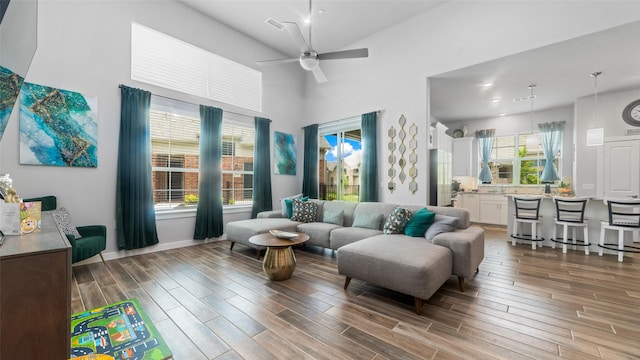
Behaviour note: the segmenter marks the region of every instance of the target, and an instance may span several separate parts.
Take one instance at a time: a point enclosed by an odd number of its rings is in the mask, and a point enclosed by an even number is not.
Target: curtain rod
[[[177,99],[171,97],[160,95],[156,95],[158,94],[150,93],[154,96],[170,100],[187,104],[197,106],[200,104],[195,104],[191,102],[186,101]],[[223,113],[229,113],[235,115],[247,117],[252,118],[254,118],[254,116],[238,113],[232,111],[228,111],[223,109]],[[122,88],[123,86],[130,87],[128,86],[120,83],[119,88]],[[270,118],[269,121],[271,122]],[[147,91],[149,90],[144,90]]]
[[[348,117],[347,117],[320,124],[319,125],[327,126],[329,125],[333,125],[345,120],[354,118],[362,115],[362,114],[354,116]],[[380,114],[384,111],[381,109],[377,110],[371,112],[375,112],[376,114]],[[302,129],[303,129],[307,126],[303,126]]]

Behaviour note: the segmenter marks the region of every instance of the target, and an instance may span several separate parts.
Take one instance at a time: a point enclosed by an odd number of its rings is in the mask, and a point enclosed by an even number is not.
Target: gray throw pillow
[[[412,215],[410,210],[401,206],[397,206],[391,213],[385,222],[383,229],[383,234],[400,234],[404,233],[404,229]]]
[[[325,209],[323,213],[323,222],[326,223],[334,224],[336,225],[343,226],[344,222],[344,211],[342,210],[327,210]]]
[[[382,221],[382,214],[364,213],[359,213],[355,218],[353,222],[352,227],[356,227],[365,228],[376,230],[380,230],[380,226]]]
[[[312,201],[302,201],[294,198],[293,203],[293,210],[291,220],[296,221],[308,223],[311,222],[315,222],[317,217],[317,203]]]
[[[298,199],[302,198],[303,194],[301,193],[299,194],[287,197],[281,199],[281,213],[283,217],[288,217],[289,214],[288,214],[286,205],[285,200],[289,200]]]
[[[59,209],[51,212],[54,220],[63,232],[63,233],[73,235],[77,239],[83,237],[79,233],[75,226],[72,224],[70,215],[68,211],[63,207]]]
[[[425,233],[425,238],[430,241],[435,237],[441,233],[446,232],[450,232],[454,231],[457,227],[458,222],[458,218],[450,216],[436,214],[434,221],[429,227]]]

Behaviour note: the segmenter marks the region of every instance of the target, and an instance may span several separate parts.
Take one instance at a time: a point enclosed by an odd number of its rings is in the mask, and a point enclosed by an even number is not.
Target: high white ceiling
[[[446,1],[422,0],[314,0],[312,4],[312,46],[319,53],[341,50],[353,43],[418,14],[431,9]],[[268,18],[272,18],[280,22],[285,21],[297,22],[308,40],[308,27],[302,25],[302,19],[309,14],[309,0],[299,0],[272,1],[267,0],[177,0],[182,3],[291,57],[297,57],[301,54],[285,31],[279,31],[264,21]],[[323,13],[317,13],[322,9]]]
[[[572,104],[577,98],[593,94],[594,84],[589,74],[598,71],[604,72],[598,79],[598,89],[600,93],[627,88],[640,87],[640,48],[637,44],[640,26],[638,22],[466,68],[430,77],[431,113],[439,121],[471,120],[498,116],[500,113],[513,114],[528,112],[531,106],[529,101],[513,102],[514,98],[527,97],[530,93],[527,85],[536,84],[534,108],[540,110]],[[312,46],[320,53],[341,50],[356,42],[418,14],[432,9],[448,0],[313,0],[313,27]],[[297,22],[308,40],[308,27],[302,25],[302,19],[308,15],[309,4],[308,0],[176,0],[281,52],[286,57],[297,58],[300,53],[286,31],[279,31],[264,21],[268,18],[283,21]],[[491,81],[493,86],[485,89],[480,85]],[[493,104],[492,99],[501,99]]]
[[[512,99],[530,96],[529,84],[536,84],[534,106],[534,111],[572,104],[578,98],[594,94],[594,79],[588,75],[598,71],[603,72],[598,78],[598,93],[634,88],[640,88],[640,46],[638,46],[638,37],[640,33],[640,21],[630,24],[536,49],[462,69],[457,70],[430,78],[431,115],[442,122],[479,119],[499,116],[500,113],[513,114],[529,112],[531,107],[530,100],[516,102]],[[491,82],[493,86],[485,88],[481,84]],[[501,99],[494,103],[492,99]]]

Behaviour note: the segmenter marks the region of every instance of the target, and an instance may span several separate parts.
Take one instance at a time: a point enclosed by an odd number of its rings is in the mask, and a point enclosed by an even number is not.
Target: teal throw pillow
[[[293,203],[293,209],[292,213],[291,220],[296,221],[307,223],[311,222],[315,222],[317,217],[317,203],[312,201],[306,201],[309,200],[304,198],[299,200],[294,198]]]
[[[376,230],[380,230],[380,226],[382,221],[382,214],[366,213],[360,213],[356,215],[356,216],[353,222],[352,227],[356,227],[365,228]]]
[[[293,201],[295,200],[306,201],[309,199],[308,195],[307,197],[303,197],[299,199],[284,199],[286,211],[286,214],[287,218],[291,219],[292,218],[293,210]]]
[[[323,218],[322,222],[327,223],[343,226],[344,222],[344,211],[342,210],[327,210],[325,209],[323,213]]]
[[[299,199],[303,197],[303,193],[300,193],[295,195],[287,197],[281,199],[281,213],[283,217],[287,217],[290,218],[291,216],[291,210],[292,200],[295,199]],[[287,199],[289,202],[288,208],[287,206]]]
[[[385,222],[383,229],[383,234],[403,234],[405,227],[412,215],[410,210],[400,206],[397,206],[391,213]]]
[[[436,213],[429,211],[425,208],[422,208],[414,213],[404,229],[404,234],[409,236],[416,237],[424,237],[428,227],[433,223]]]

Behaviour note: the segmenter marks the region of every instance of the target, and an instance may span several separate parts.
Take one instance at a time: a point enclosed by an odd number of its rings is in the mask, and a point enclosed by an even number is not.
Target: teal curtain
[[[378,179],[377,156],[377,115],[375,111],[370,113],[363,114],[361,126],[362,130],[362,158],[360,168],[361,175],[360,182],[359,201],[364,202],[378,202]]]
[[[302,192],[304,196],[314,199],[318,199],[318,188],[319,184],[318,177],[318,160],[319,156],[318,149],[318,124],[315,124],[304,127],[304,153],[303,176]]]
[[[252,218],[256,218],[259,212],[272,210],[271,168],[270,157],[270,124],[271,120],[265,118],[255,117],[255,140],[254,155],[253,178],[253,195]]]
[[[476,138],[477,138],[480,150],[480,156],[482,164],[482,168],[478,177],[481,182],[492,182],[492,176],[489,164],[491,158],[491,154],[495,137],[495,129],[487,129],[485,130],[480,130],[476,131]]]
[[[540,181],[551,182],[557,180],[561,180],[554,162],[561,148],[563,141],[563,132],[564,122],[552,122],[538,125],[542,138],[542,143],[545,159],[545,164]]]
[[[158,243],[154,203],[153,199],[150,132],[149,126],[150,116],[149,112],[151,93],[143,90],[131,88],[121,85],[121,118],[118,155],[116,195],[116,227],[119,250],[128,250],[146,247]]]
[[[223,232],[222,180],[221,170],[222,166],[222,120],[223,110],[215,107],[200,105],[200,117],[201,123],[200,138],[199,186],[194,239],[199,240],[221,236]]]

